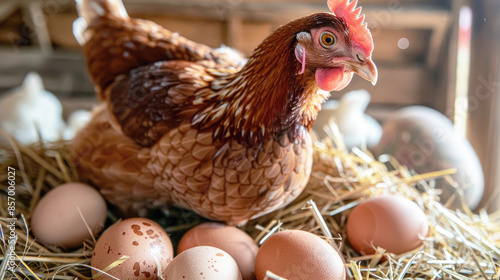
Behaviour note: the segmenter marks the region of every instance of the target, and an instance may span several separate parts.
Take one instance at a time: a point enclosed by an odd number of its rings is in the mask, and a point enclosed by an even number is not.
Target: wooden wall
[[[472,7],[475,16],[473,22],[471,66],[469,93],[469,101],[467,135],[477,154],[483,167],[485,175],[485,192],[481,207],[488,207],[490,211],[500,210],[500,85],[500,19],[498,15],[500,11],[500,0],[486,0],[484,1],[472,1]]]

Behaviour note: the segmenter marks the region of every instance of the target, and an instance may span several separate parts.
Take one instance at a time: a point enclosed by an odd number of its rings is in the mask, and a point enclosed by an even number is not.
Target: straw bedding
[[[328,132],[331,137],[315,143],[313,172],[307,188],[299,198],[286,207],[247,223],[243,228],[260,244],[272,233],[284,229],[300,229],[314,233],[330,242],[344,257],[349,277],[353,279],[500,279],[500,213],[487,214],[484,210],[475,215],[463,204],[462,209],[453,211],[445,207],[455,199],[462,200],[460,187],[450,179],[454,169],[425,174],[415,174],[388,155],[376,159],[368,152],[356,148],[350,154],[346,151],[338,131],[333,124]],[[11,146],[0,150],[0,197],[0,223],[1,227],[0,256],[0,279],[91,279],[90,257],[96,240],[87,240],[81,248],[69,251],[40,244],[29,235],[31,213],[43,194],[60,184],[80,180],[72,165],[67,142],[45,143],[28,147],[17,145],[11,137]],[[352,208],[362,201],[384,193],[397,193],[417,203],[427,215],[430,226],[429,235],[424,237],[423,245],[413,251],[397,256],[378,248],[374,255],[362,256],[355,252],[346,238],[345,223]],[[153,213],[151,217],[165,228],[175,243],[186,230],[205,220],[190,211],[174,208],[167,212]],[[8,249],[11,217],[8,211],[9,181],[7,169],[16,169],[15,208],[15,233],[16,239],[15,262],[17,266],[14,273],[8,270],[9,256],[5,257]],[[436,178],[447,180],[451,186],[457,188],[457,195],[440,203],[439,192],[433,187]],[[110,226],[120,218],[109,210],[106,226]]]

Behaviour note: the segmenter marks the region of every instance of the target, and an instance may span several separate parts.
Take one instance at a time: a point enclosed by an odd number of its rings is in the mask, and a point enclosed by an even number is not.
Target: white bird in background
[[[85,110],[77,110],[75,111],[69,115],[67,122],[67,126],[63,134],[63,139],[68,140],[73,139],[77,132],[81,129],[89,122],[91,118],[91,114],[89,111]]]
[[[40,76],[34,72],[30,72],[25,78],[23,84],[1,95],[4,95],[0,100],[0,128],[13,136],[21,145],[28,145],[40,141],[55,141],[59,139],[65,127],[65,124],[62,118],[62,106],[59,100],[51,93],[45,90]],[[5,144],[6,140],[0,136],[0,143]]]
[[[365,114],[365,111],[370,101],[370,94],[365,90],[356,90],[345,94],[340,100],[329,100],[322,105],[322,109],[319,113],[314,125],[314,130],[317,132],[320,139],[327,136],[325,132],[324,127],[329,125],[331,119],[334,119],[343,137],[346,147],[349,151],[354,147],[364,148],[365,147],[370,148],[375,146],[380,140],[382,133],[382,127],[375,119]]]

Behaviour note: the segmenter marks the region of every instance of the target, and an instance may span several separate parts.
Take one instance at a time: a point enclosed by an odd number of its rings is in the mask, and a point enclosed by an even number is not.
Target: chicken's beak
[[[366,60],[362,61],[357,60],[355,61],[350,61],[346,62],[347,69],[348,69],[357,74],[364,79],[371,82],[374,86],[377,82],[378,78],[378,73],[377,68],[373,61],[372,62],[371,58],[367,58]]]

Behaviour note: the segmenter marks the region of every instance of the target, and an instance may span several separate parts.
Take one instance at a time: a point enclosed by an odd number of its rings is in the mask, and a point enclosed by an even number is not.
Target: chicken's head
[[[357,0],[349,3],[350,0],[329,0],[328,5],[333,14],[323,13],[311,15],[308,19],[309,29],[296,34],[295,56],[301,65],[300,75],[308,69],[314,73],[316,82],[321,89],[326,91],[341,90],[347,86],[351,80],[354,73],[375,84],[377,80],[377,69],[371,58],[373,50],[373,42],[371,34],[364,22],[364,15],[360,15],[361,7],[356,8]]]
[[[364,22],[364,16],[360,15],[360,8],[356,8],[357,1],[341,0],[329,0],[328,4],[332,13],[318,13],[293,20],[279,27],[262,42],[254,51],[243,68],[239,72],[224,79],[222,88],[217,86],[217,93],[210,95],[219,100],[211,100],[212,104],[196,115],[205,118],[201,127],[208,128],[222,123],[227,124],[223,129],[215,129],[217,138],[237,136],[238,141],[257,145],[264,139],[280,139],[287,134],[290,141],[299,141],[311,129],[323,102],[329,97],[329,91],[340,90],[346,87],[355,73],[375,84],[377,80],[377,69],[371,58],[373,47],[372,35]],[[202,99],[198,104],[205,104]]]

